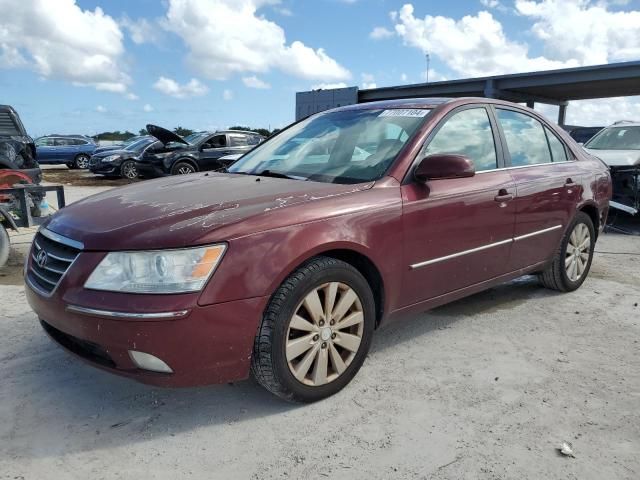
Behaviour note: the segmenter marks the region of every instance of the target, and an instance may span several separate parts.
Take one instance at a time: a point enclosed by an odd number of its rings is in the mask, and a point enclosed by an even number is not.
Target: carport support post
[[[565,124],[566,118],[566,113],[567,103],[564,103],[559,106],[558,119],[558,125],[562,126]]]

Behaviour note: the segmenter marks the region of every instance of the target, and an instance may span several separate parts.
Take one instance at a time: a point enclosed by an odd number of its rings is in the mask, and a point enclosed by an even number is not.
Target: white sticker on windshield
[[[426,109],[387,109],[382,112],[378,117],[425,117],[430,111]]]

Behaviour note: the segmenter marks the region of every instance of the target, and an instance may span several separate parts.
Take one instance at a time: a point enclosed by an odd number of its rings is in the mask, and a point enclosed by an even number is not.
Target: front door
[[[219,168],[221,164],[217,161],[221,157],[232,153],[228,147],[226,135],[222,134],[217,134],[206,140],[201,146],[199,166],[200,170],[209,170]]]
[[[415,181],[402,186],[403,208],[403,222],[405,237],[405,273],[402,304],[407,306],[494,278],[509,271],[509,259],[515,222],[515,184],[509,172],[497,169],[502,165],[501,149],[497,149],[498,135],[485,106],[458,109],[444,119],[421,153],[420,157],[438,153],[463,154],[475,162],[476,176],[468,178],[433,180],[424,184]]]
[[[555,252],[566,227],[576,209],[576,204],[580,196],[581,181],[579,169],[569,155],[569,151],[560,138],[534,117],[520,110],[500,107],[496,109],[496,116],[506,141],[506,160],[517,188],[516,211],[516,222],[511,263],[512,270],[524,268],[549,259],[550,253]]]

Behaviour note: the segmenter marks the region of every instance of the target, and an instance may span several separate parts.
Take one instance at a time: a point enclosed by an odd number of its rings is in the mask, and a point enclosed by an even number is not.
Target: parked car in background
[[[89,159],[94,152],[97,146],[92,138],[84,135],[52,135],[37,138],[35,142],[37,151],[38,161],[42,164],[64,164],[73,169],[84,169],[88,168]]]
[[[133,136],[121,142],[111,144],[107,145],[100,145],[95,149],[94,154],[112,150],[121,150],[130,145],[137,142],[137,141],[148,136],[144,136],[138,135],[140,136]]]
[[[613,205],[618,208],[618,204],[628,208],[621,208],[629,213],[637,213],[640,209],[640,122],[621,121],[605,128],[584,145],[586,151],[604,161],[610,168],[613,184]]]
[[[89,170],[94,173],[108,176],[121,177],[129,179],[134,179],[138,177],[136,165],[136,161],[151,147],[161,148],[162,144],[154,137],[148,135],[143,137],[138,137],[138,140],[126,146],[119,149],[102,151],[94,154],[89,161]]]
[[[570,130],[569,134],[576,142],[580,144],[584,144],[605,127],[578,127]]]
[[[168,175],[188,174],[200,171],[214,170],[229,166],[229,162],[219,160],[225,156],[246,153],[264,140],[263,136],[253,132],[233,130],[214,132],[198,132],[183,138],[168,130],[154,125],[147,125],[147,131],[161,141],[164,148],[149,152],[140,158],[137,165],[139,174],[144,177],[156,177]]]
[[[332,395],[349,383],[364,361],[376,328],[410,313],[420,312],[526,274],[537,274],[545,287],[565,292],[577,290],[588,276],[596,241],[606,221],[611,185],[607,167],[578,146],[565,132],[532,110],[503,100],[467,99],[413,99],[353,105],[319,113],[290,126],[239,159],[225,173],[211,172],[141,183],[103,192],[75,203],[58,212],[37,234],[26,267],[26,296],[48,334],[60,344],[98,367],[151,384],[173,386],[228,382],[246,378],[250,371],[265,388],[286,400],[310,402]],[[50,271],[41,260],[54,252]]]

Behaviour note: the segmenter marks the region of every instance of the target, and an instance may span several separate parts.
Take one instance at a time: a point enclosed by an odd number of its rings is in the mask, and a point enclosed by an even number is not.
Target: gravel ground
[[[6,276],[0,292],[0,479],[75,478],[261,478],[538,479],[640,479],[640,241],[635,237],[607,234],[600,239],[595,259],[590,276],[579,291],[563,295],[540,288],[529,276],[382,329],[375,337],[372,350],[357,378],[338,395],[310,406],[289,405],[271,396],[251,381],[228,385],[172,390],[149,387],[93,369],[63,351],[46,337],[26,304],[18,273]],[[556,450],[564,440],[572,443],[576,458],[562,457]]]

